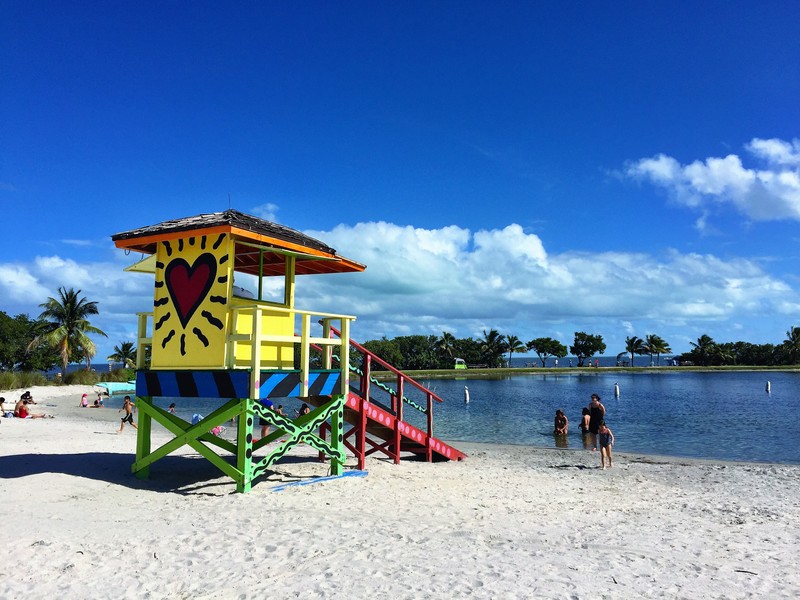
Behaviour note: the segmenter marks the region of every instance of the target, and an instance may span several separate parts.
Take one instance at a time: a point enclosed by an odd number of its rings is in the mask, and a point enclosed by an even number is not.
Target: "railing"
[[[332,356],[335,348],[343,359],[339,367],[341,371],[341,394],[347,394],[349,389],[349,332],[354,316],[305,311],[297,309],[253,303],[229,306],[228,333],[226,339],[225,363],[219,368],[249,368],[251,375],[250,389],[253,397],[257,397],[257,391],[260,386],[260,372],[265,366],[263,350],[271,347],[279,349],[288,345],[299,346],[300,353],[299,368],[301,375],[301,396],[308,395],[311,347],[321,347],[323,368],[332,370]],[[153,344],[152,335],[148,335],[148,327],[152,324],[153,312],[138,313],[138,335],[137,370],[145,367],[145,349]],[[292,320],[291,335],[278,335],[262,330],[264,317],[275,316]],[[244,364],[237,364],[236,351],[239,344],[250,344],[250,355]],[[239,331],[240,318],[247,315],[253,323],[249,331]],[[313,336],[312,323],[319,320],[323,326],[323,336]],[[329,336],[333,323],[337,323],[343,333],[339,339]],[[300,335],[295,334],[293,324],[299,318],[300,324]],[[290,362],[295,369],[294,359]]]
[[[433,437],[433,402],[443,402],[443,399],[421,384],[397,369],[353,340],[349,344],[363,355],[363,368],[359,369],[351,366],[350,368],[360,374],[360,395],[365,402],[370,402],[370,387],[374,383],[389,392],[391,399],[391,408],[398,420],[403,421],[403,408],[406,403],[427,416],[427,430],[428,436]],[[395,390],[378,382],[371,374],[372,362],[376,363],[395,375]],[[424,394],[426,399],[426,408],[422,407],[407,398],[403,393],[407,385],[412,386]],[[346,337],[334,327],[330,326],[330,331],[344,340]],[[343,359],[339,363],[343,367],[349,363]]]

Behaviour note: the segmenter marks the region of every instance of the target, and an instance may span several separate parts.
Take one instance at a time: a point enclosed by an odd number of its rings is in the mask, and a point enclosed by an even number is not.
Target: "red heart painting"
[[[205,253],[199,256],[191,267],[185,259],[181,258],[174,259],[168,263],[165,269],[165,284],[171,297],[182,326],[185,328],[195,312],[205,299],[213,285],[217,269],[217,261],[213,254]]]

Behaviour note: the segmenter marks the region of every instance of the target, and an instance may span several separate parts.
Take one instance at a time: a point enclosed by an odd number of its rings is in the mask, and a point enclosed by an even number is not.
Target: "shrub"
[[[16,377],[14,373],[5,371],[7,372],[0,372],[0,390],[6,390],[15,389],[20,387],[16,385]]]
[[[0,390],[5,390],[27,388],[35,386],[49,385],[46,377],[42,373],[30,371],[26,372],[20,372],[6,371],[0,373]]]
[[[119,381],[119,382],[132,380],[135,379],[135,369],[124,368],[114,369],[111,373],[110,371],[106,376],[101,379],[104,381]]]
[[[50,385],[45,375],[39,372],[33,371],[28,371],[26,372],[21,372],[17,373],[19,386],[21,388],[28,388],[33,386]]]
[[[70,385],[93,385],[100,380],[97,372],[89,370],[81,369],[66,374],[64,378],[64,383]]]

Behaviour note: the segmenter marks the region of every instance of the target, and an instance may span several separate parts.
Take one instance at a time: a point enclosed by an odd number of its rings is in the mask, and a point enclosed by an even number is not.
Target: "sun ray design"
[[[209,312],[204,310],[201,314],[210,324],[217,328],[221,330],[224,326],[223,322],[219,319],[215,317]]]
[[[224,332],[230,293],[229,287],[231,266],[230,245],[226,244],[227,234],[219,234],[210,239],[206,235],[194,236],[161,242],[157,253],[154,307],[154,330],[168,332],[156,348],[159,364],[171,364],[184,367],[220,364],[224,361],[225,336]],[[209,348],[221,348],[216,357],[209,353]]]
[[[198,327],[194,327],[192,331],[194,333],[204,346],[204,347],[208,347],[209,343],[208,339]]]

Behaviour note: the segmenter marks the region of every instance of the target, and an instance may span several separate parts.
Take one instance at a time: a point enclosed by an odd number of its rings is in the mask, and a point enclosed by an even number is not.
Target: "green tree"
[[[564,358],[567,354],[567,347],[559,341],[549,337],[540,337],[527,342],[526,347],[529,351],[534,351],[541,361],[543,369],[546,365],[546,360],[550,355],[559,358]]]
[[[481,352],[483,359],[490,368],[494,368],[498,367],[502,356],[506,350],[506,343],[505,336],[501,334],[494,328],[489,331],[483,330],[483,340],[481,340]]]
[[[443,332],[441,336],[436,340],[435,347],[439,353],[441,358],[439,365],[440,368],[453,368],[453,348],[456,338],[450,332]]]
[[[402,336],[394,338],[393,342],[399,350],[402,357],[403,370],[419,370],[436,368],[438,364],[438,359],[435,347],[436,341],[436,336],[414,335],[409,336]]]
[[[631,337],[626,337],[626,344],[625,348],[631,359],[630,366],[634,366],[634,354],[642,355],[647,353],[644,340],[635,336]]]
[[[692,349],[689,354],[693,360],[700,363],[700,365],[705,366],[709,365],[717,349],[717,344],[711,337],[706,334],[704,334],[698,338],[697,342],[690,342]]]
[[[108,356],[106,360],[124,364],[123,365],[125,368],[134,368],[136,364],[137,351],[132,342],[121,342],[120,344],[114,347],[114,353]]]
[[[399,349],[395,343],[384,336],[379,340],[366,341],[363,345],[369,351],[396,368],[401,369],[405,368],[403,364],[403,357]],[[383,366],[373,363],[371,369],[374,370],[384,370]],[[363,361],[361,366],[363,369]]]
[[[19,314],[12,318],[4,312],[0,311],[0,370],[16,370],[21,371],[48,370],[59,362],[57,353],[47,345],[42,343],[31,345],[31,341],[36,337],[37,330],[43,325],[41,321],[30,319],[26,314]]]
[[[513,353],[524,353],[527,349],[525,345],[518,337],[513,335],[509,335],[506,339],[506,348],[508,352],[508,366],[511,367],[511,359]]]
[[[582,332],[575,332],[573,345],[569,347],[570,353],[578,358],[578,367],[583,366],[585,359],[605,351],[606,345],[603,341],[602,336],[589,334]]]
[[[653,366],[653,354],[657,355],[658,359],[658,364],[660,367],[660,355],[663,353],[667,353],[671,352],[670,346],[659,336],[655,334],[648,334],[645,338],[645,348],[650,357],[650,365]]]
[[[481,343],[470,337],[466,338],[456,339],[453,344],[453,356],[464,359],[467,364],[472,364],[472,365],[481,363]],[[449,364],[446,368],[452,368],[453,364]]]
[[[85,298],[80,296],[81,290],[67,289],[63,288],[58,288],[59,300],[51,297],[44,303],[40,305],[43,310],[39,318],[44,322],[42,326],[43,332],[36,336],[29,346],[34,347],[43,341],[58,351],[64,375],[67,365],[79,355],[89,361],[96,353],[96,347],[88,334],[107,336],[102,330],[90,324],[87,317],[98,314],[97,302],[89,301]]]
[[[791,326],[789,330],[786,332],[787,338],[783,343],[786,358],[789,364],[798,364],[800,361],[800,327]]]

